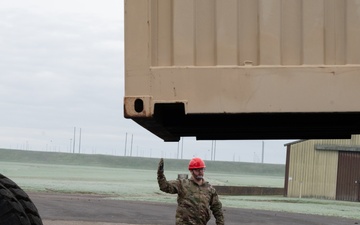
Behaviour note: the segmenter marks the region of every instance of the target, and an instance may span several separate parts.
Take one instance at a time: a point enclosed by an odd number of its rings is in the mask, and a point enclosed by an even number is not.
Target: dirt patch
[[[43,224],[46,225],[133,225],[133,224],[115,223],[96,222],[92,222],[76,221],[63,221],[43,220]]]
[[[167,225],[175,223],[175,218],[176,204],[171,204],[148,202],[126,201],[114,200],[110,199],[103,195],[90,195],[39,193],[28,193],[37,207],[45,225],[133,225],[137,224],[148,225]],[[286,225],[290,224],[295,225],[323,224],[340,225],[348,225],[359,224],[360,221],[356,220],[336,217],[281,212],[235,208],[224,208],[224,212],[225,220],[227,225],[249,224],[276,225]],[[216,224],[213,217],[207,225],[212,225]]]
[[[280,188],[262,187],[242,186],[217,186],[213,185],[219,195],[255,195],[259,196],[266,195],[272,195],[272,196],[276,195],[283,196],[284,194],[284,188]]]

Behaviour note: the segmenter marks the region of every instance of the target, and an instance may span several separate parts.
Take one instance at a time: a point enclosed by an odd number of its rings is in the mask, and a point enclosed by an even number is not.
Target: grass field
[[[13,180],[26,191],[45,192],[82,193],[104,194],[114,199],[148,201],[176,203],[176,196],[163,193],[159,191],[156,179],[156,172],[158,159],[96,155],[86,155],[59,153],[55,153],[20,151],[0,149],[0,172]],[[225,207],[234,207],[283,211],[325,215],[329,215],[360,219],[359,203],[353,202],[344,202],[314,199],[303,199],[287,198],[280,196],[219,196]],[[284,165],[278,165],[226,162],[207,162],[206,178],[211,184],[218,185],[260,186],[271,187],[284,187]],[[168,179],[176,179],[178,174],[188,173],[187,168],[188,160],[165,159],[165,173]]]

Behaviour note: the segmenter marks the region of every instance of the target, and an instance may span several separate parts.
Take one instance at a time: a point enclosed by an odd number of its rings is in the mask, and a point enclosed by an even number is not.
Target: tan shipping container
[[[166,141],[177,141],[182,136],[194,136],[198,139],[291,139],[314,138],[349,138],[351,134],[360,132],[360,105],[357,100],[360,96],[360,1],[354,0],[125,0],[125,82],[124,115]]]

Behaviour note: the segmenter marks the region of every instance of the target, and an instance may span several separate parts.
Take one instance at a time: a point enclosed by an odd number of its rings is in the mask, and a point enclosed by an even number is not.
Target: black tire
[[[14,224],[23,225],[31,225],[31,224],[21,204],[9,190],[1,184],[0,185],[0,225],[10,225]]]
[[[27,194],[14,182],[12,180],[1,174],[0,175],[0,184],[8,190],[20,204],[29,222],[29,225],[43,225],[41,218],[35,205],[31,200]],[[2,207],[0,207],[0,211],[2,211]],[[4,225],[1,222],[0,225]],[[22,223],[18,223],[20,224],[22,225]],[[12,223],[15,224],[17,223]]]

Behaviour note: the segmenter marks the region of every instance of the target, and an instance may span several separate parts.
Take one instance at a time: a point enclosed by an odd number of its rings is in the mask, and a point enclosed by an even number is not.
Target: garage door
[[[354,201],[360,201],[360,152],[341,152],[340,150],[339,155],[337,183],[336,198],[337,200]]]

